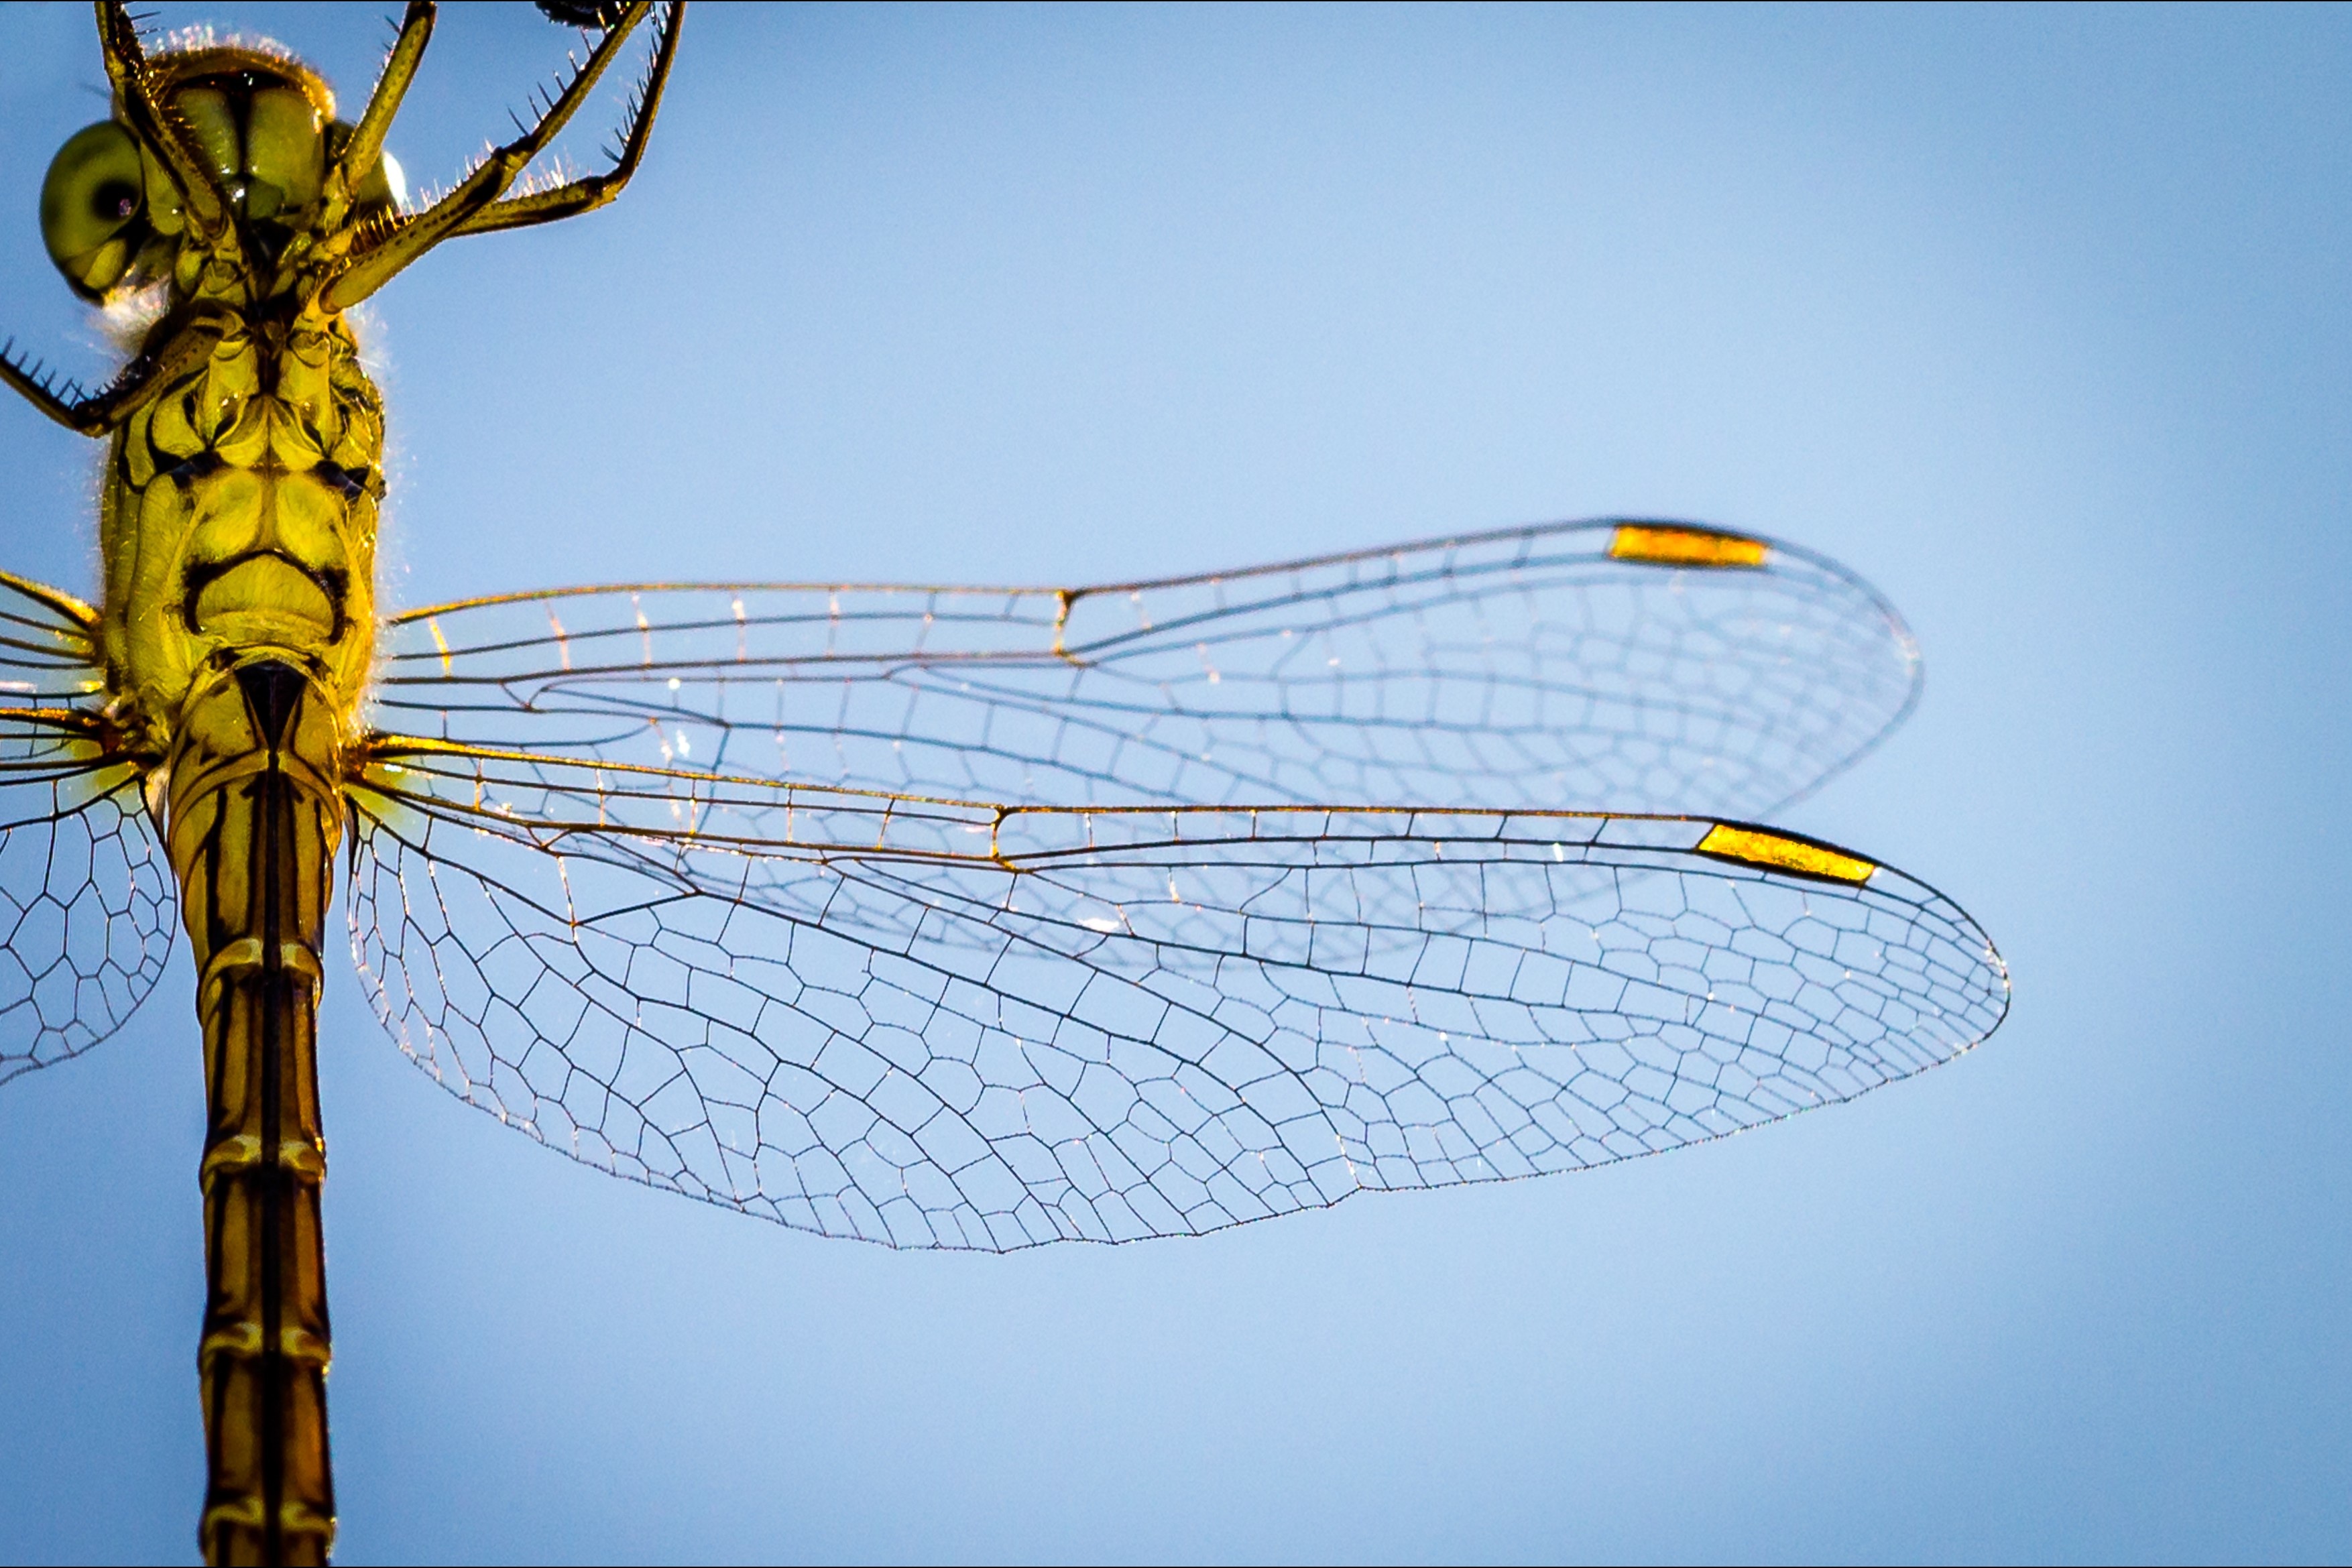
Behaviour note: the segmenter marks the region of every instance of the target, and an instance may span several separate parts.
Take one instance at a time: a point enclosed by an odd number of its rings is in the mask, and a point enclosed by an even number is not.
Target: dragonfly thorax
[[[367,677],[374,634],[373,575],[383,429],[381,397],[357,361],[357,344],[343,319],[310,312],[287,323],[237,318],[225,321],[207,359],[144,403],[117,434],[102,500],[100,533],[106,579],[103,639],[121,725],[150,754],[161,754],[181,709],[205,673],[267,657],[305,672],[341,715],[354,713]]]

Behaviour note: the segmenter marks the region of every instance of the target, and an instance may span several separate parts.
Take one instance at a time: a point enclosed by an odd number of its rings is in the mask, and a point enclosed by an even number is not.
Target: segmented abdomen
[[[185,707],[170,761],[167,837],[199,976],[198,1010],[204,1031],[208,1122],[200,1178],[205,1202],[208,1293],[199,1354],[211,1479],[199,1536],[210,1563],[324,1563],[335,1529],[324,1398],[330,1344],[320,1219],[324,1162],[314,1049],[321,941],[341,824],[334,713],[302,672],[265,657],[216,672]]]

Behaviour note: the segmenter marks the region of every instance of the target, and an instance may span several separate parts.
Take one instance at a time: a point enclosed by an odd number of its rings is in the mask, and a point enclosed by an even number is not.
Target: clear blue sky
[[[1985,922],[2015,970],[2011,1021],[1957,1067],[1753,1136],[1577,1177],[1381,1198],[1194,1241],[991,1257],[907,1256],[790,1233],[575,1167],[460,1105],[399,1057],[349,977],[330,977],[325,1066],[341,1561],[866,1558],[2338,1558],[2352,1549],[2352,1046],[2346,1023],[2352,332],[2352,14],[2343,10],[783,11],[710,7],[695,16],[650,161],[618,208],[561,229],[453,246],[378,300],[396,436],[392,601],[649,575],[1070,580],[1174,571],[1566,515],[1675,513],[1803,541],[1872,578],[1909,616],[1928,660],[1924,706],[1885,749],[1791,819],[1932,879]],[[200,1083],[184,953],[147,1011],[100,1052],[0,1092],[0,1558],[190,1558],[203,1468],[195,1392]],[[24,340],[102,363],[34,232],[37,181],[55,145],[104,108],[84,8],[0,14],[0,318]],[[452,14],[393,147],[420,182],[449,177],[561,42],[520,5]],[[89,591],[91,454],[13,406],[0,410],[4,564]],[[371,7],[165,9],[260,28],[306,51],[356,100],[384,35]]]

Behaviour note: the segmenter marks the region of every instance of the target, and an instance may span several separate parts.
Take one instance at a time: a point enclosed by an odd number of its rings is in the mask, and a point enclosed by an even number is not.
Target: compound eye
[[[71,137],[54,158],[44,182],[40,201],[41,231],[50,258],[78,294],[95,301],[124,277],[145,235],[146,225],[138,222],[146,204],[138,143],[126,129],[111,120],[91,125]]]
[[[322,119],[304,93],[290,88],[268,88],[254,91],[247,108],[245,142],[246,173],[249,176],[246,214],[257,220],[308,207],[317,200],[320,191],[324,149]]]

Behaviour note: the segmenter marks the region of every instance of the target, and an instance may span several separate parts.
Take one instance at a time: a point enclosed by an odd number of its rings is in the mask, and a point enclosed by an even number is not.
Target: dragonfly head
[[[251,251],[268,258],[282,252],[290,237],[319,224],[326,173],[352,129],[335,118],[334,97],[321,78],[278,45],[253,41],[158,52],[147,63],[160,99],[188,130],[218,179]],[[42,235],[51,259],[76,293],[93,303],[172,277],[187,235],[184,197],[166,161],[143,141],[118,108],[117,115],[75,132],[55,156],[43,184],[40,204]],[[405,197],[399,166],[387,152],[362,175],[353,193],[346,224],[394,211]]]

